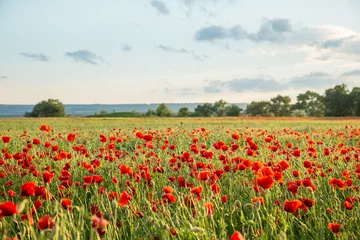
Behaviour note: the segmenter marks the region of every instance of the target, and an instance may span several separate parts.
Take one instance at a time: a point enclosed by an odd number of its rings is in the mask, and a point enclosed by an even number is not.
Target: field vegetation
[[[360,146],[360,124],[358,119],[267,118],[114,118],[108,119],[74,118],[5,119],[0,122],[0,195],[0,236],[5,239],[236,239],[358,239],[360,235],[359,200],[360,168],[359,160]]]

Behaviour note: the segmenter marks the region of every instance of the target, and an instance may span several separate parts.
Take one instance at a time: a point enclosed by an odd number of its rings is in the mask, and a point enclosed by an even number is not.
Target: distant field
[[[87,117],[96,118],[111,118],[116,117],[121,118],[138,117],[142,117],[143,115],[143,114],[136,112],[117,112],[113,113],[109,113],[101,114],[91,115]]]
[[[114,127],[126,127],[130,128],[137,127],[174,127],[182,124],[188,127],[200,127],[209,125],[213,126],[216,125],[226,127],[261,127],[265,124],[265,127],[278,128],[283,126],[286,127],[306,128],[319,126],[320,127],[342,126],[346,124],[360,125],[360,118],[327,118],[323,117],[319,118],[278,117],[225,117],[203,118],[196,118],[191,117],[183,118],[174,117],[170,118],[160,118],[156,117],[144,118],[133,118],[129,117],[123,118],[108,118],[100,117],[100,119],[82,118],[33,118],[29,119],[23,118],[16,118],[0,119],[0,132],[11,128],[17,131],[26,130],[24,129],[30,130],[34,127],[43,124],[48,124],[67,131],[69,127],[102,128],[106,129]]]
[[[360,171],[360,120],[353,118],[253,118],[125,118],[1,119],[0,124],[0,189],[0,236],[28,239],[96,239],[101,236],[106,239],[241,239],[239,234],[248,239],[359,239],[360,233],[359,201]]]

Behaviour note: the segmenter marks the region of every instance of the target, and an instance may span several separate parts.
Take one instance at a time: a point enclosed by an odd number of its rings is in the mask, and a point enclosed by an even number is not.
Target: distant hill
[[[158,107],[159,103],[154,103],[152,104],[65,104],[65,111],[67,115],[78,117],[82,117],[92,115],[103,110],[107,111],[108,113],[117,112],[130,112],[135,111],[138,113],[146,113],[150,109],[154,110]],[[23,117],[25,112],[31,112],[34,106],[35,105],[4,105],[0,104],[0,118]],[[171,110],[176,113],[182,107],[188,107],[190,111],[194,111],[197,106],[203,103],[165,103],[169,108]],[[234,103],[244,109],[246,109],[247,103]]]
[[[142,113],[134,112],[117,112],[113,113],[109,113],[101,114],[91,115],[87,117],[96,118],[100,118],[105,117],[103,118],[114,117],[141,117],[143,116]]]

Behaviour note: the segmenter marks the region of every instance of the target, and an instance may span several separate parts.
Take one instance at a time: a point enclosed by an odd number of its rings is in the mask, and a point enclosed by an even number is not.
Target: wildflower
[[[50,228],[48,229],[52,229],[54,225],[54,223],[49,215],[44,215],[44,216],[40,218],[37,225],[40,230],[44,230]]]
[[[342,224],[334,223],[329,223],[328,225],[328,229],[332,231],[333,233],[338,234],[340,233],[340,229],[343,225]]]
[[[24,183],[21,189],[21,194],[20,192],[21,197],[34,196],[35,196],[35,184],[32,182],[28,182]]]
[[[2,217],[11,216],[15,214],[19,214],[19,212],[17,210],[17,205],[14,203],[10,201],[3,203],[0,204],[0,219],[2,219]]]
[[[299,200],[294,200],[288,201],[290,200],[285,200],[284,206],[284,210],[287,212],[293,213],[297,211],[297,210],[302,204],[303,203]]]
[[[261,187],[264,189],[268,189],[271,188],[274,182],[273,178],[270,176],[264,176],[266,177],[261,177],[256,179],[256,183]]]
[[[235,231],[231,237],[230,236],[230,240],[245,240],[244,236],[238,231]]]
[[[119,202],[120,206],[122,206],[122,207],[128,204],[128,202],[132,200],[131,194],[130,196],[126,191],[123,191],[120,197]]]

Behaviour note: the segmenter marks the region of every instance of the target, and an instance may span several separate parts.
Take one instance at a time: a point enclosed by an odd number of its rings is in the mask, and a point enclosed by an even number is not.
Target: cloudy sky
[[[346,83],[349,87],[360,86],[360,0],[272,0],[100,0],[38,0],[34,1],[0,0],[0,104],[33,104],[47,98],[57,98],[66,103],[133,103],[184,102],[212,102],[222,98],[229,102],[250,102],[254,100],[267,100],[279,93],[289,95],[294,99],[298,93],[310,89],[323,93],[325,89],[340,83]]]

